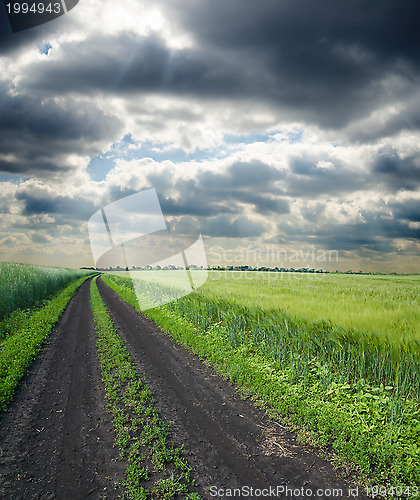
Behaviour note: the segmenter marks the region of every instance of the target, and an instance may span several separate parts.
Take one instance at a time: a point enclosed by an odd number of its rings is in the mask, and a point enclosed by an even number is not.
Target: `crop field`
[[[86,276],[89,272],[71,269],[34,266],[22,264],[8,263],[0,263],[0,321],[15,310],[28,308],[34,304],[45,299],[51,294],[69,283],[82,276]]]
[[[179,300],[144,313],[172,335],[209,360],[234,382],[284,415],[294,424],[302,425],[324,443],[332,443],[339,459],[352,462],[369,481],[386,481],[396,485],[420,483],[420,423],[419,276],[297,275],[230,272],[211,272],[205,286]],[[136,299],[131,281],[126,278],[111,275],[104,279],[127,301],[136,307]],[[145,282],[143,294],[165,294],[164,286],[159,289]]]
[[[298,373],[305,375],[311,362],[316,359],[326,367],[325,383],[335,380],[345,383],[363,379],[377,385],[392,385],[397,393],[420,396],[420,371],[419,367],[420,341],[420,276],[315,275],[298,273],[240,272],[210,272],[208,281],[194,293],[172,303],[168,307],[191,319],[199,326],[206,328],[210,325],[223,324],[226,329],[229,341],[234,346],[251,342],[264,347],[266,354],[272,358],[290,363]],[[143,282],[144,294],[149,296],[172,295],[168,286],[157,286],[151,282]],[[131,279],[115,275],[114,279],[131,286]],[[301,354],[296,358],[293,353],[297,351]]]
[[[392,342],[400,343],[420,342],[420,275],[367,275],[322,273],[294,273],[222,271],[209,271],[207,282],[195,292],[205,299],[225,299],[247,307],[259,307],[268,314],[272,311],[281,311],[293,319],[314,322],[329,321],[344,329],[380,337],[386,336]],[[181,271],[149,272],[133,272],[108,273],[116,276],[141,280],[173,288],[182,288],[190,284]]]
[[[404,343],[414,340],[420,343],[420,275],[408,276],[377,275],[325,274],[256,272],[215,272],[209,272],[209,279],[199,291],[203,296],[218,299],[228,299],[245,306],[259,306],[268,313],[273,310],[280,310],[293,317],[311,321],[330,321],[347,330],[353,330],[388,337],[391,341]]]

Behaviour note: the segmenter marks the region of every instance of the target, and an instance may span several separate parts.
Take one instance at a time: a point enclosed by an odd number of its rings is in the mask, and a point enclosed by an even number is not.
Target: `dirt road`
[[[111,420],[104,410],[104,397],[97,360],[91,311],[89,305],[89,282],[85,282],[70,302],[59,324],[43,357],[34,364],[18,393],[7,414],[3,415],[0,422],[0,445],[2,452],[0,463],[0,498],[13,500],[102,498],[112,486],[113,482],[105,477],[122,477],[123,464],[116,462],[117,451],[113,449],[113,441]],[[107,498],[116,498],[115,494]]]
[[[308,498],[308,493],[298,494],[297,490],[312,491],[316,498],[332,498],[332,488],[337,489],[334,498],[351,498],[348,484],[336,474],[331,465],[309,449],[296,443],[295,437],[278,424],[271,422],[263,410],[255,408],[251,401],[241,399],[233,387],[200,360],[159,330],[155,325],[141,316],[98,279],[98,287],[115,323],[117,330],[125,341],[145,383],[154,395],[164,420],[170,423],[175,444],[184,446],[184,454],[193,468],[198,491],[207,499],[222,498],[233,488],[283,489],[283,498]],[[0,419],[0,499],[50,499],[118,498],[112,487],[114,480],[122,478],[126,463],[116,461],[117,451],[113,447],[112,424],[104,409],[104,394],[97,361],[92,318],[89,303],[89,282],[85,282],[72,299],[52,337],[45,355],[35,363],[7,413]],[[244,494],[235,498],[260,498]]]

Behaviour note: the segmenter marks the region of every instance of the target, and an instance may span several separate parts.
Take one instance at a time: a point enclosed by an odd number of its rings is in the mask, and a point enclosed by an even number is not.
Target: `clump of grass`
[[[27,308],[38,302],[42,301],[50,295],[76,279],[91,273],[90,271],[86,271],[70,269],[33,266],[24,264],[8,263],[0,263],[0,321],[15,310]]]
[[[175,497],[180,498],[202,498],[198,495],[191,496],[190,467],[178,448],[171,441],[168,427],[161,418],[153,396],[148,388],[144,386],[123,341],[115,330],[113,323],[96,287],[96,277],[91,283],[91,305],[93,310],[99,360],[107,397],[107,409],[113,416],[115,435],[115,443],[120,453],[120,459],[129,461],[125,474],[125,479],[117,485],[123,488],[123,498],[138,500],[147,500],[151,498],[171,499]]]
[[[34,309],[24,309],[26,310],[17,309],[3,319],[0,323],[0,343],[8,336],[12,334],[20,329],[24,327],[25,323],[29,320],[31,316],[35,311]]]

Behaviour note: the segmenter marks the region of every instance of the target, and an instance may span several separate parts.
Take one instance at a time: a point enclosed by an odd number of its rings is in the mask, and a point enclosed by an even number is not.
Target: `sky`
[[[12,34],[3,3],[0,7],[0,261],[71,267],[94,265],[89,239],[88,220],[96,211],[125,197],[154,187],[169,231],[182,241],[193,241],[197,233],[202,235],[209,265],[240,265],[414,273],[420,271],[420,33],[418,29],[419,0],[195,0],[117,1],[81,0],[77,6],[61,18],[31,29]]]

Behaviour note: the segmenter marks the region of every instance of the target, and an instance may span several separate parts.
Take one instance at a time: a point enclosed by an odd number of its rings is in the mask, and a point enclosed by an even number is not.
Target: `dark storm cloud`
[[[248,206],[253,213],[266,216],[281,216],[290,212],[291,199],[319,200],[325,197],[338,197],[349,201],[355,192],[366,192],[379,189],[384,193],[393,193],[402,187],[409,188],[420,182],[420,175],[417,175],[416,159],[401,160],[392,149],[386,149],[371,163],[367,162],[364,168],[353,169],[351,165],[345,165],[338,160],[326,155],[318,157],[307,155],[290,158],[290,170],[282,171],[256,160],[245,162],[235,162],[222,171],[218,172],[206,170],[198,172],[193,179],[185,180],[174,177],[170,169],[159,174],[152,173],[148,177],[150,184],[156,187],[162,194],[162,207],[166,215],[189,215],[214,217],[219,215],[244,213],[244,206]],[[312,205],[304,210],[302,214],[310,223],[323,223],[324,218],[325,204],[320,201],[316,206]],[[177,193],[176,198],[165,194],[174,189]],[[322,163],[327,164],[327,168],[322,168]],[[369,227],[378,225],[371,222]],[[398,214],[404,209],[400,206]],[[361,226],[363,231],[368,226]],[[343,214],[347,215],[343,206]],[[412,206],[411,213],[415,217]],[[348,231],[354,231],[351,226]],[[325,230],[330,231],[329,225]]]
[[[320,0],[316,2],[309,0],[260,0],[257,5],[254,0],[232,0],[228,2],[217,0],[210,2],[206,0],[172,0],[169,4],[175,9],[176,17],[187,30],[192,30],[198,39],[206,43],[232,48],[242,47],[270,49],[290,49],[308,47],[314,41],[326,39],[332,42],[360,45],[379,55],[381,59],[394,59],[402,56],[418,65],[419,47],[418,22],[420,7],[416,0],[408,0],[401,2],[394,0],[375,0],[368,2],[361,0]]]
[[[101,111],[93,106],[80,105],[72,102],[61,103],[50,99],[26,95],[11,95],[5,85],[0,85],[0,153],[4,156],[0,161],[0,170],[11,173],[32,174],[43,171],[67,170],[69,167],[61,163],[59,157],[63,155],[74,154],[88,154],[93,155],[98,152],[94,142],[113,138],[120,127],[120,122],[114,117],[107,116]]]
[[[316,224],[323,220],[325,213],[326,206],[323,202],[319,202],[314,206],[308,207],[306,206],[301,209],[301,214],[307,222],[309,222],[312,224]]]
[[[25,84],[34,89],[41,89],[53,92],[93,92],[100,90],[111,92],[135,92],[139,91],[162,92],[171,92],[181,94],[199,94],[220,96],[230,95],[247,85],[240,75],[232,71],[232,67],[237,65],[234,59],[218,58],[210,52],[196,52],[192,50],[175,51],[168,48],[163,40],[157,36],[141,36],[123,32],[118,37],[102,36],[95,38],[94,43],[80,42],[69,43],[62,47],[63,55],[59,61],[39,63],[32,67],[26,78]]]
[[[249,238],[261,236],[267,229],[264,224],[254,221],[243,215],[234,218],[227,216],[221,215],[217,217],[205,219],[202,223],[202,233],[211,237],[245,238]]]
[[[406,222],[393,218],[388,214],[383,214],[379,210],[374,213],[369,211],[363,212],[365,222],[357,224],[357,230],[354,232],[360,234],[370,234],[394,239],[420,240],[420,229],[416,229],[410,228]]]
[[[271,49],[259,54],[245,49],[230,51],[212,47],[177,50],[169,50],[158,37],[140,37],[136,35],[123,34],[115,39],[109,37],[97,38],[95,44],[80,42],[69,44],[63,48],[63,58],[59,61],[39,63],[28,71],[24,84],[33,89],[43,89],[53,93],[76,92],[94,93],[98,90],[117,93],[144,92],[165,93],[196,97],[242,99],[250,99],[271,104],[286,111],[289,117],[332,125],[343,124],[351,117],[364,114],[368,108],[373,107],[381,93],[370,66],[363,79],[355,74],[360,71],[360,65],[353,62],[349,63],[346,56],[328,55],[329,47],[319,47],[319,52],[314,52],[311,57],[330,58],[331,69],[316,78],[312,75],[305,54],[298,54],[289,59],[288,55],[277,61],[275,54],[270,56]],[[295,74],[298,63],[302,74]],[[328,64],[316,61],[315,66]],[[333,60],[337,58],[341,61],[340,65]]]
[[[397,239],[401,239],[420,242],[420,230],[412,229],[402,222],[390,219],[384,220],[378,219],[364,223],[360,223],[353,225],[336,225],[326,230],[320,231],[317,236],[316,240],[330,248],[334,248],[338,250],[344,250],[348,251],[366,249],[380,253],[386,253],[395,251],[396,247],[392,240]]]
[[[353,119],[361,117],[390,100],[416,91],[415,79],[420,70],[420,37],[416,23],[420,13],[420,4],[415,0],[378,2],[323,0],[319,2],[266,0],[235,0],[228,2],[219,0],[214,2],[202,1],[188,3],[188,7],[172,1],[162,12],[171,14],[171,22],[177,23],[199,43],[192,48],[177,50],[168,48],[158,36],[144,37],[128,33],[121,34],[116,37],[103,36],[90,40],[62,45],[62,60],[48,61],[31,68],[24,85],[53,92],[79,91],[92,92],[99,90],[121,92],[147,91],[217,98],[250,99],[267,102],[282,110],[287,119],[304,119],[329,127],[342,127]],[[384,82],[392,74],[407,82],[403,90],[385,88]],[[394,120],[389,126],[390,130],[400,129],[404,124]],[[412,126],[419,127],[419,114],[415,113],[411,120]]]
[[[358,190],[365,190],[377,184],[369,173],[368,167],[362,172],[355,172],[342,164],[339,160],[327,156],[317,157],[307,156],[290,159],[291,172],[285,177],[283,185],[285,190],[288,195],[296,197],[309,197],[315,199],[322,195],[334,196],[347,193],[351,193]],[[318,165],[322,161],[331,162],[331,168],[323,168]]]
[[[402,158],[396,149],[391,146],[380,148],[374,160],[368,160],[362,165],[343,164],[339,159],[323,154],[318,157],[309,153],[289,158],[290,171],[282,177],[280,185],[286,195],[294,197],[315,199],[325,196],[350,196],[355,192],[360,191],[379,190],[384,193],[394,193],[402,189],[413,191],[420,186],[420,154],[415,154]]]
[[[53,196],[46,193],[42,195],[34,195],[28,190],[24,190],[16,193],[16,199],[24,202],[24,206],[22,214],[30,216],[32,215],[47,214],[53,216],[62,216],[61,224],[66,219],[86,221],[94,212],[96,207],[93,202],[80,197],[72,198],[64,196]]]
[[[186,197],[184,192],[184,197],[180,200],[176,200],[170,197],[165,198],[161,198],[161,207],[165,215],[170,216],[189,215],[210,217],[221,214],[232,213],[236,212],[222,203],[213,202],[207,199],[195,195]]]
[[[265,184],[269,184],[282,178],[282,174],[279,170],[272,166],[267,165],[258,160],[254,159],[253,161],[245,162],[237,162],[232,165],[229,170],[229,174],[230,184],[236,187],[247,186],[260,186]]]
[[[274,214],[279,215],[289,213],[290,209],[288,200],[284,198],[275,197],[270,193],[259,193],[248,190],[249,191],[235,191],[234,194],[235,199],[253,206],[254,212],[263,215],[272,215]]]
[[[266,217],[270,220],[282,220],[279,233],[284,240],[311,243],[311,239],[330,248],[353,250],[363,247],[367,250],[386,251],[384,240],[401,238],[413,241],[419,239],[419,232],[409,227],[406,220],[417,221],[420,209],[417,201],[377,203],[375,211],[363,211],[361,222],[342,224],[331,220],[331,213],[326,213],[326,204],[319,198],[326,194],[330,197],[340,196],[342,200],[341,215],[348,217],[345,200],[351,200],[353,192],[370,191],[379,187],[388,193],[393,190],[381,178],[381,174],[376,171],[377,160],[356,172],[351,167],[327,155],[319,157],[303,156],[291,158],[290,170],[281,170],[257,160],[246,162],[234,162],[221,171],[199,170],[189,180],[181,179],[172,166],[148,173],[145,187],[154,187],[158,190],[160,203],[165,216],[190,216],[201,222],[202,234],[218,237],[255,237],[263,235],[267,228],[254,220],[240,218],[247,212]],[[307,206],[301,206],[300,213],[305,222],[291,219],[290,210],[291,198],[320,200]],[[137,192],[137,185],[123,188],[117,184],[107,195],[111,201]],[[392,157],[392,149],[380,152]],[[319,168],[319,162],[326,164],[328,168]],[[389,251],[393,251],[392,241],[388,243]]]
[[[21,85],[58,94],[64,92],[156,92],[214,98],[251,99],[255,102],[265,101],[282,113],[283,118],[305,120],[327,127],[342,127],[354,119],[363,117],[393,99],[405,98],[416,91],[420,67],[420,36],[417,24],[420,14],[420,3],[416,0],[376,0],[369,2],[361,0],[310,0],[239,0],[191,1],[170,0],[162,3],[162,12],[169,21],[196,40],[195,47],[180,50],[170,49],[158,35],[145,36],[129,33],[95,36],[84,41],[61,43],[60,58],[29,66]],[[395,133],[408,125],[406,121],[393,118],[376,133]],[[394,89],[383,84],[390,75],[400,78],[406,84]],[[416,109],[410,118],[410,126],[418,129],[420,122],[420,110]]]
[[[415,222],[420,222],[420,199],[410,199],[403,202],[398,202],[394,201],[388,203],[389,208],[393,211],[393,216],[397,219],[401,219],[410,221]]]
[[[276,168],[265,164],[257,160],[252,160],[248,162],[235,162],[221,172],[201,171],[192,179],[176,179],[171,183],[173,173],[169,170],[158,175],[153,173],[148,176],[148,180],[160,193],[161,204],[165,215],[189,215],[213,217],[224,214],[242,214],[244,204],[252,207],[254,212],[258,214],[283,214],[289,212],[289,201],[279,195],[283,192],[276,186],[276,181],[282,178],[283,174]],[[165,194],[173,188],[178,193],[176,198]]]
[[[244,67],[252,61],[265,69],[258,84],[254,88],[256,96],[266,93],[268,97],[282,106],[291,108],[297,117],[301,116],[329,126],[339,126],[348,122],[352,118],[361,116],[389,98],[383,88],[383,80],[390,73],[411,80],[420,70],[420,36],[417,23],[420,13],[420,5],[416,0],[398,1],[326,0],[315,2],[307,0],[263,0],[257,3],[253,0],[213,1],[188,1],[170,1],[175,19],[185,29],[193,33],[199,43],[204,47],[218,48],[221,53],[236,53],[238,58],[242,59]]]
[[[362,211],[363,220],[351,223],[340,223],[329,220],[327,224],[323,221],[324,209],[319,205],[312,210],[306,209],[300,210],[305,219],[305,224],[298,223],[294,224],[293,220],[284,220],[278,224],[278,233],[282,238],[301,243],[322,245],[326,248],[349,251],[359,251],[363,249],[383,253],[395,252],[396,248],[393,242],[394,239],[402,239],[408,241],[420,241],[420,229],[413,229],[404,221],[392,217],[380,207],[375,211]],[[405,204],[401,204],[400,209],[402,213],[406,209]]]
[[[239,206],[238,202],[251,206],[254,213],[263,215],[284,214],[289,212],[289,204],[288,200],[280,198],[275,198],[269,194],[262,194],[254,193],[250,190],[239,190],[223,194],[222,190],[219,194],[206,192],[202,187],[196,187],[193,195],[186,186],[180,186],[180,191],[181,195],[179,199],[175,199],[161,195],[161,206],[164,214],[169,216],[190,215],[200,217],[211,217],[223,214],[237,214],[243,212],[243,206]]]
[[[369,231],[364,230],[359,232],[360,227],[351,228],[346,225],[334,225],[330,231],[317,231],[307,232],[309,231],[282,227],[282,232],[280,237],[276,238],[274,242],[282,244],[287,243],[313,244],[327,249],[341,251],[355,251],[359,253],[364,250],[368,250],[381,253],[390,253],[395,251],[395,247],[390,238],[377,235]],[[308,235],[312,236],[309,239]]]
[[[228,193],[233,191],[237,191],[242,188],[249,188],[254,191],[257,189],[263,192],[270,192],[276,189],[274,183],[283,178],[283,173],[276,168],[266,164],[256,159],[252,159],[246,162],[234,162],[222,172],[205,171],[200,173],[197,178],[197,183],[203,186],[208,191],[214,191],[218,193]]]
[[[373,170],[376,179],[385,183],[390,191],[397,191],[403,189],[412,191],[417,189],[420,184],[420,157],[417,155],[413,155],[406,158],[401,158],[397,150],[390,146],[382,149],[374,163]]]

